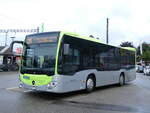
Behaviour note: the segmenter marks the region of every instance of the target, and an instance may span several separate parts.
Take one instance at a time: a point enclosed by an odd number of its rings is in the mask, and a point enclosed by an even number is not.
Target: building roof
[[[12,55],[11,50],[10,52],[10,47],[8,46],[3,47],[0,51],[0,55]]]
[[[2,49],[6,46],[0,46],[0,52]]]

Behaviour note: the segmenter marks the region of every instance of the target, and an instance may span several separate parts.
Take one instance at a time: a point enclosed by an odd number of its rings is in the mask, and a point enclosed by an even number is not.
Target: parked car
[[[144,75],[150,75],[150,66],[145,66],[143,71]]]
[[[140,65],[136,65],[136,71],[142,73],[143,73],[144,69],[144,66]]]
[[[136,65],[136,72],[138,72],[138,65]]]
[[[19,69],[19,67],[17,63],[14,63],[10,64],[4,64],[0,65],[0,71],[18,71]]]

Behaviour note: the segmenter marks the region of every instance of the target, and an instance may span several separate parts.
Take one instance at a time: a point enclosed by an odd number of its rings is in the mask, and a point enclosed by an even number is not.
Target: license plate
[[[28,79],[29,81],[30,77],[28,76],[23,76],[24,79]]]

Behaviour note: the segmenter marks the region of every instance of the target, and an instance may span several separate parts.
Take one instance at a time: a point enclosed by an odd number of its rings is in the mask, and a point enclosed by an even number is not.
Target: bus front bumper
[[[64,92],[60,90],[56,87],[52,87],[48,85],[35,86],[33,85],[28,85],[24,83],[20,82],[19,87],[20,88],[31,90],[36,91],[42,91],[47,92],[60,93],[64,93]]]

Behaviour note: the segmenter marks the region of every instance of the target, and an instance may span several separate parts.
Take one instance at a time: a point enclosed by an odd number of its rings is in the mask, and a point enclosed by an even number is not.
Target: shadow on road
[[[87,93],[83,90],[79,91],[77,91],[66,93],[60,93],[62,94],[56,93],[45,92],[39,91],[33,91],[26,93],[27,95],[33,97],[33,98],[37,98],[45,100],[60,100],[66,98],[82,95],[88,95],[88,93]],[[113,85],[109,86],[106,86],[98,88],[96,88],[93,92],[93,93],[98,91],[110,88],[113,88],[115,86]]]
[[[66,93],[60,93],[62,94],[56,93],[45,92],[37,91],[32,91],[25,94],[28,96],[30,96],[34,98],[46,100],[59,100],[71,97],[79,96],[86,95],[84,96],[91,94],[91,93],[87,93],[83,90],[79,91],[77,91]],[[112,89],[120,87],[119,86],[115,84],[115,85],[104,86],[102,87],[95,88],[95,89],[92,93],[94,93],[102,91]],[[127,87],[131,85],[131,83],[129,83],[123,86],[121,87]]]
[[[30,91],[32,92],[28,92],[23,95],[22,94],[24,102],[23,100],[21,103],[30,103],[27,101],[31,100],[29,101],[35,104],[35,105],[39,105],[41,103],[47,103],[47,105],[55,105],[65,107],[72,107],[81,109],[83,108],[87,109],[100,110],[112,111],[127,112],[138,112],[139,110],[138,108],[130,107],[132,106],[117,105],[109,104],[98,102],[85,102],[85,101],[80,99],[80,100],[73,99],[73,97],[82,96],[87,96],[87,98],[91,98],[92,94],[92,93],[88,94],[84,92],[86,91],[78,91],[67,93],[60,94],[45,92],[40,92]],[[108,86],[107,86],[96,88],[94,92],[93,93],[100,93],[102,91],[111,89],[115,88],[119,88],[118,85],[110,85]],[[128,85],[126,85],[122,87],[127,87],[131,84],[126,84]],[[68,99],[66,98],[70,98]],[[70,99],[71,98],[71,101]]]
[[[53,104],[63,106],[67,106],[79,108],[85,108],[97,110],[103,110],[112,111],[127,112],[136,112],[140,111],[136,108],[133,108],[128,106],[118,105],[109,104],[99,103],[88,102],[84,102],[70,101],[56,101],[51,104]]]
[[[89,98],[88,95],[91,95],[84,92],[86,91],[79,91],[67,93],[60,94],[45,92],[35,92],[31,91],[33,92],[29,92],[25,95],[32,97],[32,98],[41,99],[44,101],[49,101],[51,105],[65,106],[69,107],[82,108],[80,109],[84,108],[98,110],[116,111],[123,112],[137,112],[139,111],[138,108],[134,108],[129,106],[117,105],[101,103],[85,102],[82,101],[84,100],[77,101],[67,100],[66,98],[72,97],[85,95],[86,96],[87,94],[87,98]],[[98,88],[97,87],[93,93],[99,92],[105,90],[107,90],[118,87],[117,85],[109,85],[111,86],[106,86]],[[127,87],[131,84],[126,84],[128,85],[126,85],[122,87]]]

